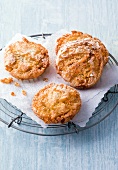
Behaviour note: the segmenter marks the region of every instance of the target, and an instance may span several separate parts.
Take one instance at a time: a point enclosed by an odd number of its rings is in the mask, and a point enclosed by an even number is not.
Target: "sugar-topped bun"
[[[13,43],[12,43],[5,48],[4,55],[4,59],[5,69],[10,72],[11,75],[16,78],[19,79],[25,80],[26,79],[31,79],[36,78],[42,74],[48,66],[49,64],[49,60],[48,51],[40,44],[38,44],[34,42],[29,41],[26,37],[22,37],[22,38],[19,42],[19,40]]]
[[[80,109],[81,105],[81,101],[79,93],[73,88],[69,86],[62,84],[58,84],[52,83],[39,90],[39,91],[34,97],[32,103],[32,108],[35,114],[46,123],[49,124],[61,123],[65,123],[69,121],[77,114]]]
[[[64,35],[57,40],[56,53],[57,56],[56,61],[56,65],[57,73],[61,75],[64,80],[70,83],[71,86],[81,89],[82,88],[89,88],[96,84],[100,78],[103,70],[103,66],[107,63],[108,59],[108,52],[106,48],[99,39],[95,38],[88,34],[83,34],[82,32],[72,31],[72,34],[68,34]]]

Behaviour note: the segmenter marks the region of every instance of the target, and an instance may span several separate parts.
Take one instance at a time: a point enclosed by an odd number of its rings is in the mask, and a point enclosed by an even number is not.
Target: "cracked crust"
[[[49,124],[64,123],[68,122],[77,114],[80,109],[81,105],[81,101],[79,93],[73,88],[69,86],[62,84],[58,84],[52,83],[39,90],[39,91],[34,97],[32,103],[32,108],[35,114],[46,123]]]
[[[101,49],[102,56],[104,61],[104,65],[106,65],[108,61],[108,57],[109,53],[104,44],[97,38],[95,38],[88,34],[77,31],[72,31],[72,33],[70,34],[66,34],[64,35],[58,39],[57,38],[57,43],[56,50],[55,48],[56,54],[57,54],[61,47],[65,44],[70,41],[81,40],[79,39],[83,40],[87,38],[90,38],[95,41],[98,42]]]
[[[86,38],[88,39],[80,40],[70,41],[63,45],[58,52],[56,60],[56,65],[57,73],[61,75],[65,81],[69,82],[71,86],[72,86],[79,89],[85,88],[89,88],[96,84],[98,80],[99,80],[102,73],[103,67],[103,58],[101,54],[101,50],[98,42],[96,42],[90,38]]]
[[[22,39],[22,41],[18,41],[14,43],[13,43],[7,47],[6,48],[4,54],[4,59],[5,69],[10,72],[10,74],[14,77],[18,79],[22,79],[23,80],[36,78],[42,74],[48,66],[49,64],[49,59],[48,52],[42,45],[32,42],[28,41],[24,36]]]
[[[95,41],[98,42],[101,48],[102,55],[104,63],[104,67],[108,62],[108,59],[109,53],[105,46],[98,38],[94,38]]]

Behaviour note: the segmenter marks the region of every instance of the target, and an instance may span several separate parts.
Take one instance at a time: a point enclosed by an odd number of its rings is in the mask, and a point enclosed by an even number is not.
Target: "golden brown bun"
[[[28,41],[24,36],[22,39],[22,41],[18,41],[14,43],[13,43],[7,47],[6,48],[4,54],[4,59],[5,69],[10,72],[10,74],[14,77],[18,79],[23,79],[21,80],[36,78],[42,74],[48,66],[49,64],[49,60],[48,51],[41,45],[34,42],[32,42]]]
[[[73,88],[69,86],[62,84],[56,84],[52,83],[39,90],[39,91],[34,97],[32,103],[32,108],[35,114],[46,123],[48,124],[63,123],[69,122],[78,112],[80,109],[81,105],[81,101],[79,93]]]
[[[99,80],[102,73],[103,67],[103,58],[101,53],[101,49],[98,42],[94,41],[90,36],[90,38],[76,40],[65,42],[67,43],[63,44],[57,54],[56,63],[56,65],[57,73],[61,75],[65,81],[69,82],[71,86],[78,88],[89,88],[96,84],[98,80]]]

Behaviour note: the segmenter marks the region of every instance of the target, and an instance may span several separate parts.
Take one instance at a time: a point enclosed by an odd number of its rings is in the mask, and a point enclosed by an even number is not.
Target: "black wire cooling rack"
[[[111,114],[118,104],[118,84],[116,84],[116,85],[108,90],[108,91],[101,100],[101,101],[98,106],[95,110],[85,127],[80,127],[74,124],[73,122],[69,122],[65,124],[56,125],[49,125],[47,128],[43,128],[33,120],[26,116],[26,114],[22,112],[17,108],[5,100],[4,99],[0,99],[0,121],[7,125],[9,129],[11,127],[15,129],[26,133],[42,136],[54,136],[65,135],[75,133],[79,133],[79,132],[90,128],[96,125],[102,121]],[[117,65],[118,67],[118,63],[116,59],[109,53],[109,65]],[[52,34],[38,34],[36,35],[31,35],[30,37],[37,39],[40,38],[47,39],[45,38],[49,36]]]

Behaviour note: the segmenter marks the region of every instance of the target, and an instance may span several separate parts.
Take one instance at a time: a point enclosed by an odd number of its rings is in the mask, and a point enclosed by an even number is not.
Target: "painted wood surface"
[[[12,129],[8,129],[5,125],[0,122],[0,170],[117,170],[118,168],[118,106],[110,116],[98,125],[88,130],[78,134],[55,137],[42,137],[23,133]],[[38,1],[30,0],[0,0],[0,47],[3,47],[11,38],[15,33],[19,32],[28,35],[39,33],[50,33],[58,31],[60,29],[65,29],[70,30],[75,29],[89,33],[99,38],[104,42],[111,53],[118,59],[118,5],[117,0],[69,0],[36,0]]]

